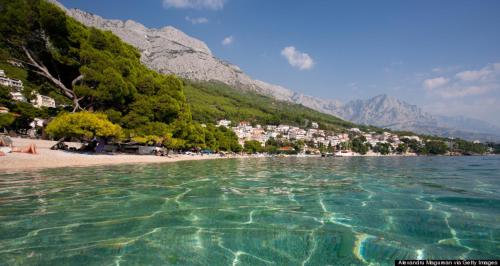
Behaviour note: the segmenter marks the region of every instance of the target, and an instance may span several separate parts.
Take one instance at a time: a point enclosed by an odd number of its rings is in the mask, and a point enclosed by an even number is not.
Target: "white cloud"
[[[493,89],[493,87],[482,85],[484,86],[477,86],[461,87],[451,88],[447,90],[443,90],[438,92],[439,95],[444,98],[450,98],[463,97],[467,96],[483,94]]]
[[[426,103],[426,109],[432,113],[447,115],[455,115],[459,114],[470,117],[485,120],[500,126],[500,88],[500,62],[483,66],[476,69],[463,69],[463,67],[452,69],[448,67],[440,68],[449,70],[440,72],[432,70],[431,74],[439,76],[437,78],[425,80],[422,77],[422,89],[427,92],[428,101]]]
[[[424,80],[423,84],[426,89],[431,90],[441,87],[447,84],[448,84],[449,81],[450,80],[444,77],[438,77],[436,78],[428,79]]]
[[[204,24],[209,22],[209,20],[208,19],[204,17],[192,18],[188,16],[186,16],[185,19],[187,21],[193,24],[193,25],[200,24]]]
[[[223,8],[225,1],[226,0],[163,0],[163,6],[166,8],[184,8],[205,9],[218,10]]]
[[[441,66],[433,68],[432,67],[432,72],[436,73],[437,74],[444,75],[442,74],[447,74],[458,71],[458,70],[462,68],[460,65],[454,65],[450,66]]]
[[[454,74],[450,73],[447,78],[443,76],[424,80],[423,83],[423,87],[429,92],[442,98],[459,98],[469,96],[476,96],[486,94],[500,89],[500,63],[493,64],[490,64],[478,70],[468,70],[459,72]]]
[[[299,68],[301,70],[305,70],[310,69],[314,66],[314,61],[307,53],[303,53],[299,51],[293,46],[289,46],[284,48],[281,52],[281,55],[286,58],[291,66]]]
[[[500,74],[500,63],[494,63],[496,64],[491,64],[484,67],[478,70],[469,70],[460,72],[456,74],[456,77],[461,80],[470,82],[471,81],[485,80],[495,78]]]
[[[232,44],[234,42],[234,38],[233,36],[229,36],[225,38],[222,41],[222,45],[226,46]]]

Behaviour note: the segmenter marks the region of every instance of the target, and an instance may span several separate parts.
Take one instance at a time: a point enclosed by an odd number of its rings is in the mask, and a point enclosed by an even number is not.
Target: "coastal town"
[[[269,152],[265,147],[277,143],[282,143],[273,153],[281,153],[311,155],[336,156],[375,155],[417,155],[416,146],[424,147],[427,141],[416,135],[410,135],[400,136],[394,133],[386,131],[378,132],[372,131],[368,132],[364,132],[358,128],[350,128],[346,132],[338,133],[321,129],[317,122],[311,122],[309,128],[301,128],[296,126],[286,125],[261,125],[257,124],[253,125],[249,122],[243,121],[233,125],[231,121],[225,119],[217,121],[217,126],[222,126],[230,129],[235,133],[238,138],[239,144],[246,147],[252,143],[259,143],[262,149],[256,151]],[[447,142],[439,141],[442,151],[436,152],[444,154],[446,149],[451,145],[453,140]]]

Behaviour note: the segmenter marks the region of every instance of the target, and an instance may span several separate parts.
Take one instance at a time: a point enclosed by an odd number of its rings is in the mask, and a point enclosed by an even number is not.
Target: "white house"
[[[36,108],[46,107],[55,108],[55,101],[53,98],[46,96],[38,94],[36,94],[34,99],[32,101],[33,106],[38,107]]]
[[[21,92],[10,92],[11,95],[13,100],[18,101],[26,102],[27,100]]]
[[[0,83],[1,85],[13,88],[19,91],[21,91],[23,88],[23,84],[21,80],[13,79],[6,77],[5,78],[5,73],[2,77],[0,74]]]
[[[227,128],[228,128],[231,123],[231,121],[229,120],[222,119],[224,120],[219,120],[217,124],[217,126],[223,126]]]
[[[12,98],[17,101],[26,101],[26,99],[22,94],[23,88],[23,84],[21,80],[13,79],[7,77],[4,70],[0,70],[0,85],[1,85],[12,88],[14,90],[12,91],[11,92]]]

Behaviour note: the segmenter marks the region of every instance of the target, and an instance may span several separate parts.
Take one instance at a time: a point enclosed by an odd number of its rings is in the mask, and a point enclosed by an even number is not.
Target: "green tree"
[[[238,139],[236,135],[233,131],[222,126],[220,127],[216,127],[211,124],[209,124],[206,129],[207,132],[205,133],[206,139],[205,141],[207,146],[212,149],[218,151],[222,150],[223,151],[227,151],[240,152],[242,149],[241,145],[238,143]]]
[[[148,122],[143,125],[136,128],[131,131],[132,140],[141,143],[151,145],[161,143],[163,143],[166,138],[171,135],[171,129],[167,124],[159,122]]]
[[[341,142],[340,145],[340,149],[343,150],[348,150],[352,148],[352,142],[350,141],[343,141],[345,142]]]
[[[47,118],[48,116],[46,109],[41,109],[37,108],[30,104],[25,102],[14,102],[11,106],[11,112],[18,114],[14,122],[13,126],[19,130],[23,130],[31,128],[30,123],[32,123],[35,118]]]
[[[0,130],[2,130],[4,128],[9,126],[14,122],[15,118],[11,113],[0,113]]]
[[[409,150],[417,154],[426,154],[427,152],[427,150],[425,146],[420,142],[414,139],[403,138],[402,141],[407,145]]]
[[[46,132],[51,136],[56,138],[67,137],[75,137],[75,138],[88,140],[95,137],[112,138],[121,138],[123,134],[122,130],[120,126],[112,123],[108,120],[105,114],[85,112],[79,112],[77,113],[62,113],[51,121],[46,128]]]
[[[352,151],[355,152],[359,153],[363,155],[367,153],[369,149],[369,146],[363,142],[367,140],[366,139],[364,136],[358,136],[360,137],[355,137],[351,140],[352,146]]]
[[[396,152],[399,154],[404,154],[406,153],[408,149],[408,145],[405,143],[400,143],[396,149]]]
[[[298,152],[301,152],[304,148],[305,144],[303,140],[297,140],[296,142],[295,140],[294,146],[293,144],[295,150]]]
[[[163,144],[167,149],[178,150],[184,150],[186,147],[186,141],[182,139],[172,137],[171,135],[167,135],[165,139],[164,140]]]
[[[2,85],[0,85],[0,106],[11,106],[13,101],[12,96],[11,98],[10,90],[9,88]]]
[[[275,138],[271,137],[266,141],[265,145],[265,149],[268,153],[272,154],[276,154],[278,152],[278,148],[279,144],[278,142]]]
[[[488,149],[486,145],[481,143],[475,143],[462,140],[458,139],[457,139],[455,140],[454,141],[454,146],[453,148],[457,151],[461,152],[465,154],[482,154],[486,153]]]
[[[206,148],[205,141],[205,131],[203,127],[199,124],[181,120],[176,122],[172,124],[172,137],[175,138],[185,140],[185,149],[202,149]]]
[[[262,150],[262,146],[260,142],[255,140],[251,140],[249,141],[245,141],[244,144],[244,151],[248,153],[254,153],[261,152]]]
[[[328,144],[326,151],[327,149],[327,151],[332,153],[335,152],[335,147],[332,145],[331,140]]]
[[[440,155],[440,154],[444,154],[448,151],[448,147],[446,143],[442,141],[432,140],[431,141],[427,141],[425,144],[426,149],[429,154]]]
[[[391,148],[389,143],[386,143],[378,142],[373,149],[376,152],[378,152],[382,154],[382,155],[386,155],[390,153],[391,152]]]

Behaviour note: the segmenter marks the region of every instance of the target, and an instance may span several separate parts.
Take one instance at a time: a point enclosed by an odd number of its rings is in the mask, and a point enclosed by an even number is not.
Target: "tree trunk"
[[[46,66],[42,63],[35,60],[27,48],[23,46],[22,48],[26,55],[29,61],[30,65],[37,69],[34,72],[46,78],[59,88],[60,92],[65,96],[70,99],[73,103],[73,112],[83,109],[78,102],[83,98],[78,98],[74,91],[74,87],[76,83],[80,81],[84,78],[83,74],[75,78],[72,82],[72,88],[68,88],[67,86],[62,83],[60,79],[54,77],[49,71]]]

